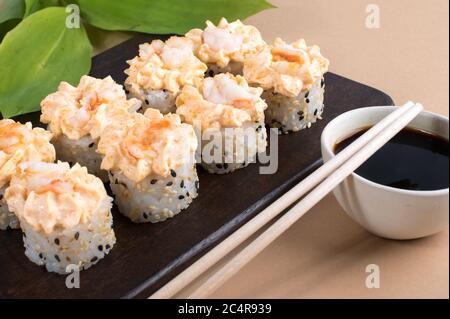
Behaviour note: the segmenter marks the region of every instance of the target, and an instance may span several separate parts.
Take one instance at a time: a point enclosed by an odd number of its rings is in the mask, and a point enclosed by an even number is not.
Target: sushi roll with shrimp
[[[242,75],[243,63],[245,56],[255,52],[265,44],[258,29],[253,26],[244,24],[239,20],[230,23],[223,17],[216,27],[211,21],[206,21],[206,29],[191,29],[185,36],[193,41],[195,49],[195,53],[198,58],[208,65],[207,76],[213,76],[220,73],[231,73],[235,75]]]
[[[46,267],[47,271],[62,274],[73,271],[68,269],[68,265],[74,265],[76,270],[81,270],[89,268],[109,253],[116,241],[115,235],[112,227],[112,217],[111,212],[112,198],[108,196],[101,180],[93,175],[88,174],[87,169],[76,164],[71,168],[68,163],[25,162],[20,164],[18,173],[12,178],[11,183],[5,193],[5,197],[9,207],[17,215],[22,230],[26,256],[35,264]]]
[[[20,164],[27,161],[34,161],[53,162],[55,159],[55,150],[53,146],[50,142],[52,135],[51,133],[41,128],[32,128],[31,123],[22,124],[9,119],[0,120],[0,230],[19,228],[19,223],[14,213],[10,211],[5,199],[5,191],[9,185],[11,180]]]
[[[192,125],[182,124],[179,116],[175,114],[168,114],[164,116],[156,109],[148,108],[144,115],[137,113],[130,116],[128,120],[108,130],[104,131],[99,141],[98,152],[103,155],[102,168],[109,171],[110,185],[111,189],[115,196],[115,201],[121,213],[137,223],[151,222],[156,223],[172,217],[189,206],[193,199],[197,197],[199,185],[195,164],[195,153],[197,146],[197,140]]]
[[[284,133],[293,132],[308,128],[320,118],[324,108],[324,74],[328,71],[329,61],[321,55],[319,46],[308,47],[303,39],[288,45],[278,37],[272,45],[261,48],[258,52],[247,56],[244,63],[244,76],[250,84],[260,86],[265,90],[262,96],[269,106],[266,112],[266,122],[269,126],[279,128]]]
[[[177,112],[184,122],[191,124],[195,127],[200,145],[197,156],[201,158],[201,164],[209,173],[225,174],[246,166],[250,163],[256,161],[257,154],[265,151],[267,146],[267,134],[264,122],[264,111],[268,105],[260,98],[263,89],[250,87],[242,76],[235,76],[229,73],[223,73],[215,76],[206,78],[197,86],[185,86],[177,99]]]
[[[203,78],[207,68],[205,64],[193,55],[193,43],[189,38],[173,36],[165,42],[159,40],[155,40],[150,43],[141,44],[139,48],[139,55],[128,61],[129,67],[125,72],[128,76],[125,82],[125,87],[129,97],[138,98],[142,103],[142,114],[149,107],[157,109],[164,114],[175,112],[175,100],[181,88],[187,84],[194,84],[195,81]]]
[[[123,120],[129,113],[137,110],[140,106],[140,101],[136,99],[127,100],[124,89],[110,77],[99,79],[88,76],[82,76],[79,85],[75,87],[65,82],[61,82],[58,91],[47,96],[41,103],[41,122],[48,124],[48,128],[53,134],[52,142],[55,146],[58,160],[73,163],[77,163],[88,168],[89,172],[101,178],[104,182],[108,180],[107,172],[100,169],[101,157],[96,151],[99,137],[102,131],[113,122]]]

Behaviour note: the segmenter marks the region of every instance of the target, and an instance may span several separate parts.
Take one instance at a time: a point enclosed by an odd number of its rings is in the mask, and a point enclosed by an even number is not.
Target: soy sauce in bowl
[[[406,128],[401,131],[392,139],[356,170],[355,173],[369,180],[383,185],[406,190],[416,190],[427,191],[445,189],[449,187],[449,141],[441,137],[422,131],[410,128]],[[338,153],[367,131],[370,127],[361,130],[337,143],[334,147],[334,154]]]

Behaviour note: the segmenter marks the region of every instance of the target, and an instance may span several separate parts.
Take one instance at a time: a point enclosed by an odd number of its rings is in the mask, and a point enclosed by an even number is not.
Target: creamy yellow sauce
[[[0,188],[7,184],[12,176],[16,172],[18,164],[28,161],[34,161],[53,162],[55,159],[55,150],[50,141],[52,134],[48,131],[41,128],[32,128],[31,123],[21,124],[9,119],[0,120]]]
[[[243,62],[246,55],[252,53],[256,52],[258,48],[265,45],[260,33],[256,27],[244,24],[239,20],[230,23],[223,17],[216,27],[210,20],[206,22],[207,26],[204,30],[198,29],[192,29],[185,36],[193,41],[196,55],[205,63],[213,63],[223,67],[227,66],[231,61],[238,62]]]
[[[139,96],[142,89],[160,90],[164,89],[176,94],[185,84],[192,84],[203,77],[208,67],[193,55],[193,44],[191,40],[186,37],[170,37],[166,42],[159,40],[155,40],[150,43],[141,44],[139,47],[139,55],[133,59],[126,62],[131,66],[125,72],[128,76],[125,82],[126,87],[135,95]]]
[[[264,120],[264,111],[268,106],[260,97],[263,89],[250,87],[243,77],[230,74],[219,74],[212,78],[206,78],[197,86],[185,86],[176,101],[177,109],[176,113],[180,115],[185,122],[194,125],[201,124],[202,129],[229,127],[241,127],[244,123],[251,122],[259,122]]]
[[[285,43],[282,39],[277,38],[272,45],[266,46],[262,48],[257,52],[248,56],[245,60],[243,72],[245,77],[250,83],[258,85],[265,89],[272,89],[276,92],[289,97],[293,97],[298,95],[305,90],[309,90],[314,82],[321,79],[328,70],[329,65],[329,61],[321,55],[319,46],[307,46],[305,40],[299,40],[290,44]]]
[[[80,81],[79,85],[75,87],[66,82],[61,82],[58,88],[58,91],[47,96],[41,103],[41,122],[48,124],[48,128],[56,137],[62,134],[73,140],[77,140],[84,136],[91,134],[93,138],[98,137],[101,132],[113,119],[118,117],[126,111],[132,112],[139,108],[141,104],[140,100],[134,99],[127,100],[125,92],[120,84],[118,84],[109,76],[104,79],[98,79],[87,76],[83,76]]]
[[[86,168],[77,164],[70,168],[69,164],[61,162],[55,163],[31,162],[25,162],[19,165],[20,171],[12,178],[10,186],[5,193],[5,198],[9,207],[16,215],[21,222],[25,222],[38,232],[50,234],[56,229],[69,229],[81,223],[86,223],[90,221],[101,205],[112,201],[106,192],[103,184],[100,179],[88,173]]]
[[[144,115],[137,113],[130,115],[127,121],[103,133],[100,139],[97,151],[103,155],[101,168],[107,170],[118,170],[134,182],[139,182],[149,175],[154,174],[165,177],[169,175],[171,170],[175,170],[180,167],[188,160],[192,160],[197,146],[197,140],[192,125],[182,124],[179,116],[175,114],[168,114],[164,116],[157,110],[149,108]]]

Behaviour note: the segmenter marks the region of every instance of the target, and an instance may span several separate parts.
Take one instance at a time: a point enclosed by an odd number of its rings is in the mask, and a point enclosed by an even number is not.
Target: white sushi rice
[[[272,89],[263,91],[262,97],[268,105],[268,107],[265,112],[266,123],[271,127],[279,128],[284,133],[295,132],[309,127],[319,119],[320,119],[324,109],[324,91],[325,87],[323,78],[315,82],[312,86],[310,90],[301,92],[297,97],[287,97],[275,92]]]
[[[20,228],[18,219],[17,218],[15,214],[9,210],[8,206],[4,198],[4,194],[7,187],[8,186],[4,186],[0,188],[0,230],[15,229],[16,229]]]
[[[47,271],[62,274],[67,274],[66,270],[68,265],[77,265],[79,270],[87,269],[95,264],[109,253],[116,241],[115,235],[112,229],[111,198],[109,197],[103,201],[98,210],[93,215],[89,222],[81,223],[74,227],[68,228],[62,230],[56,229],[49,235],[44,233],[35,231],[33,227],[27,223],[25,219],[21,221],[25,250],[25,254],[30,260],[38,265],[46,267]]]
[[[145,89],[141,88],[138,92],[134,91],[131,87],[128,87],[126,92],[128,93],[127,96],[129,99],[136,98],[142,101],[141,107],[138,111],[145,114],[146,109],[150,108],[158,109],[161,113],[166,114],[171,113],[175,113],[176,109],[175,101],[177,95],[165,89],[159,90]]]
[[[257,154],[265,151],[267,146],[267,134],[265,126],[263,122],[248,123],[237,129],[232,129],[232,134],[229,134],[230,130],[223,128],[216,132],[211,132],[211,137],[205,140],[205,133],[202,134],[201,147],[199,153],[201,149],[201,166],[206,169],[209,173],[222,174],[226,174],[247,166],[251,163],[256,161]],[[221,152],[220,156],[215,156],[214,152]]]
[[[171,174],[165,178],[155,174],[150,175],[140,182],[136,183],[128,178],[122,173],[118,171],[111,171],[109,176],[110,178],[110,186],[115,196],[115,202],[121,213],[129,218],[134,222],[139,223],[150,222],[154,223],[163,221],[176,215],[183,209],[187,208],[193,200],[198,194],[199,183],[194,160],[193,159],[184,163],[184,166],[176,170],[171,170]]]
[[[99,177],[104,182],[108,182],[108,175],[107,171],[100,169],[102,159],[101,155],[96,152],[98,141],[98,139],[95,140],[89,135],[84,136],[78,140],[73,140],[64,135],[60,135],[57,137],[52,139],[52,142],[55,148],[57,159],[64,162],[68,162],[72,165],[78,163],[82,166],[87,167],[89,173]]]

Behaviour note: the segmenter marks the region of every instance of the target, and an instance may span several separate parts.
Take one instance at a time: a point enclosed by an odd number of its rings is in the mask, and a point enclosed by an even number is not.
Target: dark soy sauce
[[[355,171],[359,175],[367,179],[380,184],[392,187],[409,190],[435,190],[444,189],[449,187],[449,142],[445,139],[426,132],[408,128],[401,131]],[[369,128],[359,131],[335,145],[334,152],[338,153],[367,131]]]

